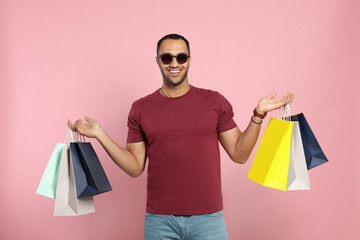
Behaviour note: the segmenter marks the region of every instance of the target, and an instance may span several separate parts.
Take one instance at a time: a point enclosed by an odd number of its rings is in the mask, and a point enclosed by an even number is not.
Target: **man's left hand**
[[[271,111],[279,108],[282,106],[292,102],[294,97],[294,94],[290,92],[283,96],[283,99],[274,99],[277,94],[275,90],[274,92],[271,93],[271,94],[260,99],[258,105],[256,109],[257,112],[261,114],[264,114]]]

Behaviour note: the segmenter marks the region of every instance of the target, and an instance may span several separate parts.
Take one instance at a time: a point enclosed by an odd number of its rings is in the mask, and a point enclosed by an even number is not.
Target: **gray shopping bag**
[[[62,155],[60,163],[59,170],[57,185],[55,203],[54,212],[54,216],[74,216],[87,214],[95,212],[94,202],[93,197],[86,197],[79,199],[77,198],[75,184],[74,175],[74,171],[71,162],[70,151],[69,146],[64,146],[62,150]]]

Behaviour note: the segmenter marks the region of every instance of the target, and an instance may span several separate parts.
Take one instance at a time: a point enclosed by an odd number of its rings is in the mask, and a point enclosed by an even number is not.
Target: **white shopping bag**
[[[292,139],[291,140],[290,156],[288,176],[287,186],[287,190],[310,190],[310,185],[308,173],[305,156],[302,142],[300,130],[298,121],[293,121]]]

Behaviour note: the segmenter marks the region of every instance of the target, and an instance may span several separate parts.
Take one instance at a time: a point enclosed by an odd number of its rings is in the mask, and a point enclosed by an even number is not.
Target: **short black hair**
[[[190,56],[190,48],[188,40],[184,37],[178,34],[169,34],[167,35],[166,35],[159,40],[157,44],[157,50],[156,52],[158,56],[159,48],[160,46],[163,41],[167,39],[171,39],[176,40],[181,39],[186,43],[188,50]]]

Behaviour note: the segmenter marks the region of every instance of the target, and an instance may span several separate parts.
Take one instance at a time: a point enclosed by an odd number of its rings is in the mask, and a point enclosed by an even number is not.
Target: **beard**
[[[163,76],[163,78],[168,85],[173,86],[177,86],[181,84],[186,78],[188,73],[188,68],[187,68],[183,70],[184,72],[182,77],[181,77],[179,82],[174,82],[171,78],[173,77],[168,75],[163,71],[162,69],[161,72]]]

